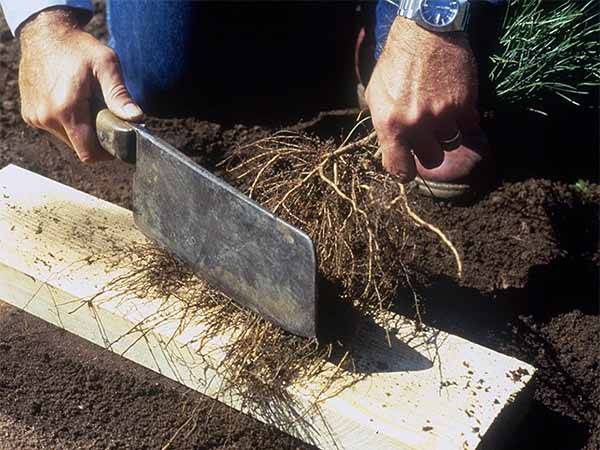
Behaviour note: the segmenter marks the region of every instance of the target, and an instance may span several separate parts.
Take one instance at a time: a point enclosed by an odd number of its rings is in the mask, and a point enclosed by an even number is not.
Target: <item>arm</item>
[[[93,162],[111,158],[100,147],[96,137],[92,105],[93,99],[101,93],[109,109],[118,116],[126,120],[136,120],[142,117],[142,111],[131,98],[124,85],[118,59],[114,51],[81,29],[83,25],[75,9],[58,7],[44,10],[30,17],[18,30],[21,52],[19,71],[19,86],[21,97],[21,111],[24,121],[31,126],[46,130],[74,149],[82,162]]]

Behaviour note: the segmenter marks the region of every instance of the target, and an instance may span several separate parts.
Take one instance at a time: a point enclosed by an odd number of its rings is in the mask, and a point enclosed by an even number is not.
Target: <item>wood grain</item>
[[[103,301],[91,303],[85,301],[102,290],[109,282],[129,267],[112,267],[98,257],[110,246],[121,246],[146,240],[134,226],[131,212],[12,165],[0,170],[0,298],[41,318],[149,368],[323,449],[474,449],[502,411],[509,407],[530,381],[535,369],[525,363],[449,334],[430,328],[415,335],[413,322],[401,316],[393,316],[397,331],[388,345],[377,322],[365,324],[355,338],[362,352],[357,361],[357,369],[362,375],[358,381],[350,374],[343,374],[314,408],[315,397],[324,389],[325,379],[317,377],[308,384],[299,383],[290,387],[285,398],[275,398],[266,405],[251,408],[235,396],[222,394],[222,376],[212,368],[219,359],[219,340],[226,341],[228,336],[217,337],[212,344],[216,350],[206,359],[199,355],[192,341],[202,327],[201,317],[179,333],[177,320],[166,321],[148,333],[139,325],[159,310],[160,302],[105,293]]]

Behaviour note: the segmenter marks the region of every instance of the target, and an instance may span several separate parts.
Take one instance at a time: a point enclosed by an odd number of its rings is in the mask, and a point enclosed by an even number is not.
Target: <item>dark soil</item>
[[[183,431],[173,441],[173,448],[201,448],[220,449],[241,448],[290,449],[310,447],[278,431],[265,426],[219,403],[194,393],[163,377],[30,316],[0,302],[0,411],[18,422],[32,426],[43,439],[33,447],[25,438],[21,442],[3,443],[0,435],[0,449],[15,449],[32,448],[55,449],[91,448],[98,449],[159,449],[169,441],[181,426]],[[197,423],[185,422],[191,417],[197,418]]]
[[[598,122],[596,112],[551,104],[548,119],[521,110],[500,107],[485,120],[497,154],[499,182],[494,191],[470,205],[452,206],[409,194],[413,209],[446,232],[464,258],[464,280],[456,281],[454,259],[430,237],[417,242],[417,253],[410,263],[418,290],[423,295],[424,321],[434,326],[523,359],[540,368],[533,403],[516,431],[501,448],[522,449],[600,450],[600,332],[598,270],[600,255],[598,247],[598,168]],[[302,443],[55,328],[0,304],[0,422],[8,419],[36,435],[0,432],[0,449],[45,448],[160,448],[191,417],[197,417],[183,428],[173,446],[179,449],[282,449],[309,448]],[[132,169],[118,161],[89,166],[81,165],[67,148],[44,133],[30,129],[20,120],[17,82],[18,49],[4,23],[0,23],[0,167],[13,163],[114,203],[129,207]],[[168,141],[210,167],[228,149],[294,122],[233,125],[235,119],[218,124],[191,117],[175,119],[151,119],[148,125]],[[342,134],[338,122],[322,121],[309,130],[322,136]],[[414,315],[411,302],[399,306],[402,313]],[[94,30],[101,31],[101,20],[96,16]]]

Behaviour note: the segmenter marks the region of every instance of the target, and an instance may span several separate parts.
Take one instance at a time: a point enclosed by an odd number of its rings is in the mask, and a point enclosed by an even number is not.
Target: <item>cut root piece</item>
[[[225,382],[223,395],[236,395],[255,405],[269,400],[272,396],[285,395],[285,390],[292,382],[322,374],[332,351],[332,345],[292,335],[254,313],[242,307],[198,278],[190,268],[160,248],[150,243],[138,243],[127,248],[116,250],[97,256],[119,267],[135,267],[113,280],[89,302],[104,301],[133,296],[140,299],[161,300],[161,305],[155,312],[133,327],[127,335],[136,336],[136,342],[144,338],[149,331],[157,330],[164,323],[179,323],[172,339],[199,323],[203,324],[189,340],[188,345],[196,349],[211,368],[218,372]]]
[[[456,260],[458,277],[462,277],[462,264],[458,252],[444,233],[438,228],[422,219],[409,207],[404,186],[384,171],[375,157],[377,145],[375,132],[366,133],[363,137],[345,140],[341,145],[335,147],[332,141],[323,142],[316,138],[289,131],[283,131],[237,150],[224,164],[229,181],[270,210],[305,231],[315,241],[321,275],[326,279],[341,286],[342,296],[351,301],[363,312],[387,309],[394,299],[399,287],[406,287],[407,265],[403,259],[412,234],[422,227],[436,234]],[[362,125],[362,121],[352,130],[351,135]]]

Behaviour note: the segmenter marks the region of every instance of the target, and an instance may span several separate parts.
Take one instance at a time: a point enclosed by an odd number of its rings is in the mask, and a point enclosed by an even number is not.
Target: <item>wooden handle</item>
[[[96,116],[96,124],[97,136],[101,146],[112,155],[123,161],[134,165],[136,161],[136,133],[135,128],[132,124],[117,117],[107,109],[101,109]]]

